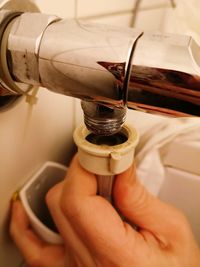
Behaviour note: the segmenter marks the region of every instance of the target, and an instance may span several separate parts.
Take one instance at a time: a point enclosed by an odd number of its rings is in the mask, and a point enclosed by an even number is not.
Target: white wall
[[[10,240],[8,235],[9,211],[9,202],[14,191],[18,189],[22,184],[41,164],[47,160],[55,160],[63,163],[67,163],[71,157],[72,143],[72,133],[75,125],[82,120],[82,112],[80,109],[79,101],[75,101],[70,98],[52,93],[41,87],[38,96],[38,101],[31,111],[29,106],[23,98],[12,108],[0,113],[0,194],[1,198],[0,205],[0,267],[19,267],[22,261],[17,251]],[[131,26],[133,23],[134,0],[66,0],[35,0],[42,12],[55,14],[62,17],[72,18],[77,17],[100,22],[125,26]],[[170,29],[170,25],[165,18],[172,16],[171,11],[170,1],[164,0],[143,0],[137,17],[135,26],[142,29],[155,30],[159,30]]]
[[[31,111],[29,106],[25,101],[25,99],[21,99],[19,103],[14,107],[4,112],[0,112],[0,197],[1,195],[0,207],[0,266],[11,266],[15,267],[15,250],[8,240],[8,216],[10,200],[12,195],[33,172],[43,163],[48,160],[53,160],[67,163],[71,149],[71,139],[73,128],[73,116],[68,116],[73,113],[73,102],[69,98],[47,92],[46,89],[41,88],[38,97],[38,102]]]
[[[50,160],[57,161],[65,164],[68,163],[72,152],[72,135],[74,127],[74,102],[71,98],[52,93],[41,87],[37,95],[38,100],[36,105],[31,109],[30,105],[26,103],[26,99],[22,98],[13,106],[4,111],[0,111],[0,194],[1,198],[0,205],[0,267],[17,267],[21,265],[22,261],[21,257],[10,239],[8,234],[9,216],[10,200],[12,195],[45,161]],[[57,5],[58,1],[50,1],[54,4],[49,5],[49,1],[42,1],[38,1],[39,6],[46,11],[60,15],[73,16],[74,10],[74,1],[70,1],[65,11],[63,7],[64,1]]]

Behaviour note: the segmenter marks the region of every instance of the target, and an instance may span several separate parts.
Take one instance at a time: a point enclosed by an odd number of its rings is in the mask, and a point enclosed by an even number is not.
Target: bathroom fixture
[[[21,13],[11,10],[1,10],[0,14],[1,22],[1,63],[1,83],[0,95],[15,95],[26,94],[31,86],[42,86],[58,93],[82,99],[82,106],[84,113],[86,127],[98,135],[112,135],[120,130],[125,120],[126,112],[126,107],[148,112],[175,116],[200,115],[200,49],[196,42],[189,36],[143,32],[135,29],[110,26],[91,23],[70,19],[63,20],[55,16],[38,13]]]
[[[0,15],[0,39],[1,47],[2,43],[1,42],[4,31],[8,25],[9,21],[13,19],[17,16],[23,12],[39,12],[39,10],[36,4],[29,0],[9,0],[7,1],[1,1],[0,8],[2,11]],[[1,53],[0,57],[2,57],[0,61],[0,79],[1,80],[0,85],[0,110],[4,110],[8,107],[12,106],[20,100],[19,94],[14,93],[13,91],[11,95],[6,93],[5,94],[6,88],[11,91],[11,88],[9,88],[9,81],[5,78],[4,73],[4,67],[1,66],[6,61],[2,60],[4,58],[5,60],[6,56],[5,54],[3,57]],[[16,84],[15,88],[17,91],[17,88],[21,86],[21,90],[22,89],[28,92],[29,90],[33,89],[33,86],[24,84],[22,85]],[[4,83],[4,79],[6,79],[6,82],[6,83]],[[6,85],[7,84],[8,84],[8,89]]]

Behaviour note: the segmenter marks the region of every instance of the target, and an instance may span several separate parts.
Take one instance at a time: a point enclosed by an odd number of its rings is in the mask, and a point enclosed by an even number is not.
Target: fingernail
[[[19,191],[15,191],[17,192],[14,192],[12,196],[11,201],[14,202],[18,200],[19,200]]]

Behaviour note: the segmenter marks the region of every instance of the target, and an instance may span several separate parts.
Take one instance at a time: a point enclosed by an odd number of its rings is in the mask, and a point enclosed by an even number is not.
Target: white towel
[[[140,131],[140,141],[136,151],[135,159],[137,166],[137,174],[139,178],[148,190],[153,194],[157,196],[162,200],[169,203],[183,211],[190,223],[197,240],[200,245],[200,214],[199,210],[200,196],[200,118],[195,117],[187,118],[180,118],[174,119],[170,118],[158,117],[134,111],[130,111],[128,114],[128,122]]]
[[[194,173],[200,175],[200,119],[198,118],[179,118],[175,119],[166,119],[155,124],[149,129],[141,135],[140,142],[137,149],[136,154],[136,159],[138,174],[139,177],[148,189],[151,192],[156,195],[158,194],[163,182],[165,175],[165,170],[164,172],[165,165],[169,165],[169,161],[171,166],[177,168]],[[189,166],[194,166],[194,170],[190,167],[190,169],[184,169],[185,166],[180,166],[184,159],[187,160],[187,164]],[[188,158],[187,155],[189,152],[196,155],[199,155],[199,159]],[[169,150],[172,156],[174,151],[174,157],[170,159],[167,153]],[[185,150],[183,155],[183,148],[186,149]],[[196,165],[193,164],[195,159],[196,164]],[[191,151],[192,148],[195,151]],[[182,151],[181,148],[181,143],[182,145]],[[173,158],[175,159],[173,163]]]

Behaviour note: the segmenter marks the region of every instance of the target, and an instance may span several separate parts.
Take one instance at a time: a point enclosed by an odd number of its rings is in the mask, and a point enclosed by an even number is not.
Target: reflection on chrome
[[[45,87],[52,91],[81,99],[86,124],[92,131],[104,134],[112,134],[119,131],[124,122],[127,107],[149,112],[175,116],[200,115],[200,49],[196,42],[188,36],[169,34],[147,33],[130,28],[126,28],[96,24],[71,19],[63,20],[57,17],[38,13],[16,13],[0,11],[1,33],[1,54],[3,49],[6,58],[0,60],[1,71],[0,84],[0,95],[23,94],[23,85]]]

